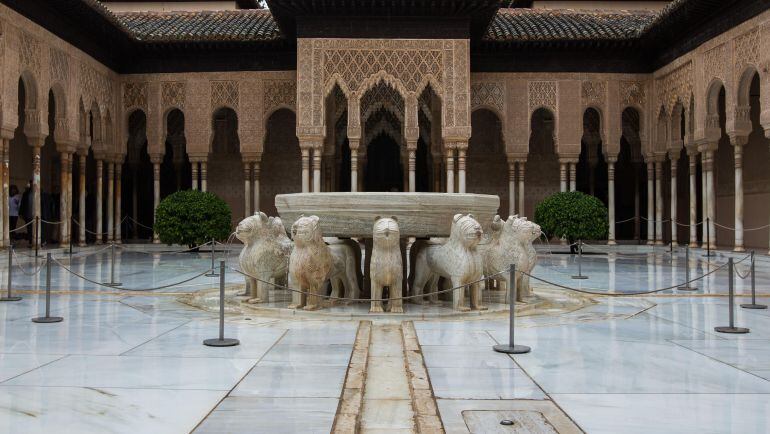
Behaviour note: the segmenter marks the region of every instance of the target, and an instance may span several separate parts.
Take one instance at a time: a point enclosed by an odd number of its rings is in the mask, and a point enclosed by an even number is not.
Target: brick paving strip
[[[442,422],[438,414],[436,401],[416,334],[412,321],[402,322],[402,332],[411,392],[413,407],[417,424],[417,431],[421,434],[437,434],[445,432]]]
[[[365,379],[372,325],[371,321],[360,321],[352,354],[348,367],[339,406],[331,432],[335,434],[352,433],[357,432],[360,420]]]

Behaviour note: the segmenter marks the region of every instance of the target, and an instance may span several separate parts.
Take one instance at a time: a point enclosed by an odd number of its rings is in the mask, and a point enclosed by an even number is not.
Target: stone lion
[[[250,303],[268,302],[269,282],[285,284],[288,260],[293,247],[292,241],[288,237],[280,217],[268,217],[265,213],[260,212],[241,221],[236,228],[235,235],[244,245],[239,256],[239,264],[242,271],[247,274],[254,277],[245,276],[247,289],[245,294],[250,298],[246,301]]]
[[[309,294],[292,292],[292,302],[288,308],[303,308],[307,310],[317,310],[320,306],[320,297],[323,286],[332,269],[333,263],[333,258],[330,247],[324,242],[318,216],[301,217],[292,225],[291,232],[295,245],[289,260],[289,286],[294,289],[301,290]]]
[[[439,276],[449,279],[453,288],[459,288],[453,291],[452,298],[453,309],[461,311],[467,311],[471,309],[485,310],[481,300],[482,286],[480,280],[483,275],[483,264],[481,254],[477,248],[483,234],[481,226],[471,214],[466,215],[456,214],[453,218],[450,237],[444,245],[435,245],[427,244],[415,254],[413,266],[414,270],[413,289],[414,296],[423,294],[425,285],[430,281],[433,286]],[[470,286],[471,306],[466,308],[464,298],[464,286]],[[431,286],[428,291],[436,290]]]
[[[332,254],[333,263],[329,278],[331,289],[331,297],[343,297],[351,299],[356,299],[360,297],[359,275],[360,273],[360,247],[357,242],[349,239],[329,238],[325,238],[325,242],[327,243]],[[334,298],[330,302],[335,303]]]
[[[400,234],[397,217],[376,217],[373,229],[373,245],[370,262],[371,302],[370,312],[383,312],[383,305],[381,301],[384,287],[389,287],[389,301],[388,306],[391,313],[403,313],[402,287],[403,271],[403,265],[400,244]]]
[[[537,254],[532,244],[541,234],[541,227],[523,217],[509,216],[508,220],[503,220],[496,214],[490,227],[491,239],[483,250],[484,274],[489,276],[502,271],[507,271],[494,278],[505,287],[505,298],[508,299],[510,286],[508,269],[512,263],[516,266],[516,270],[525,273],[531,273],[537,261]],[[529,276],[516,272],[517,301],[521,301],[526,297],[531,296]]]

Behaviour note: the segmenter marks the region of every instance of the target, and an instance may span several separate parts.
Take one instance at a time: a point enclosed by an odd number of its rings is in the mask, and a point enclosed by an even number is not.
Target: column
[[[516,162],[513,160],[509,160],[508,163],[509,190],[509,210],[508,215],[511,216],[516,214],[515,209],[516,203]]]
[[[698,156],[697,151],[689,152],[688,149],[689,177],[689,235],[690,239],[689,246],[693,248],[697,248],[697,181],[696,177],[697,173],[697,160]]]
[[[654,242],[654,212],[653,214],[654,206],[654,166],[652,161],[648,161],[647,164],[647,244],[651,246]]]
[[[306,193],[310,191],[310,147],[301,147],[302,163],[302,192]]]
[[[3,233],[2,237],[6,246],[11,244],[10,236],[9,217],[9,203],[10,171],[9,165],[10,161],[10,143],[9,139],[2,138],[3,155],[2,166],[3,171],[2,176],[2,207],[4,216]]]
[[[415,171],[416,167],[416,151],[415,153],[416,143],[414,148],[408,149],[408,180],[409,192],[416,192],[416,176]]]
[[[462,144],[457,146],[458,158],[458,193],[466,193],[466,158],[467,144]]]
[[[743,137],[733,137],[732,140],[734,147],[734,156],[735,196],[735,228],[734,251],[739,252],[744,251],[744,230],[743,226],[744,208],[742,164],[742,150],[747,138]]]
[[[321,193],[321,174],[322,152],[322,147],[319,143],[319,145],[313,147],[313,193]]]
[[[6,189],[9,187],[5,185],[5,174],[7,170],[5,164],[5,156],[7,152],[6,145],[6,139],[1,137],[0,142],[0,184],[2,184],[2,190],[0,190],[0,246],[3,247],[10,245],[10,239],[5,234],[9,224],[8,193]],[[10,232],[8,234],[10,237]]]
[[[671,241],[674,246],[678,246],[678,229],[677,222],[678,218],[677,211],[677,173],[678,153],[671,152],[670,157],[670,170],[671,174],[670,183],[670,208],[671,230]]]
[[[107,203],[107,242],[114,242],[114,177],[115,166],[114,162],[108,162],[108,167],[107,171],[108,173],[107,180],[108,184]]]
[[[156,158],[153,162],[153,190],[154,188],[153,197],[153,223],[155,220],[156,213],[160,202],[160,174],[161,160]],[[157,232],[153,231],[153,243],[157,244],[161,242],[160,241]]]
[[[198,169],[199,165],[198,161],[191,161],[191,169],[192,185],[192,189],[195,190],[199,190],[198,173]]]
[[[716,203],[715,199],[714,176],[713,159],[714,161],[714,149],[707,150],[707,158],[708,174],[706,184],[708,195],[708,216],[710,221],[709,226],[711,248],[716,250],[715,213],[715,207]]]
[[[207,161],[201,161],[200,164],[200,179],[201,191],[206,192],[207,190]]]
[[[63,246],[69,242],[67,234],[66,221],[67,223],[67,197],[66,190],[67,178],[68,154],[65,152],[61,152],[60,155],[60,200],[60,212],[59,217],[60,223],[59,227],[60,233],[60,245]]]
[[[78,244],[81,248],[86,246],[86,172],[87,156],[83,153],[78,154],[79,160],[79,182],[78,187],[79,199],[78,222],[79,233],[78,237],[79,241]]]
[[[253,184],[253,209],[254,215],[260,211],[260,160],[254,161]]]
[[[614,159],[607,159],[608,173],[608,241],[607,245],[615,245],[615,204],[614,181],[614,177],[615,171],[614,167],[615,161]]]
[[[122,236],[121,232],[122,226],[122,179],[121,175],[122,169],[122,162],[115,162],[115,179],[114,181],[115,185],[114,189],[115,203],[114,207],[115,213],[114,217],[115,237],[115,242],[119,245],[122,241]]]
[[[518,167],[518,174],[519,192],[518,196],[519,202],[518,207],[520,216],[525,216],[525,166],[526,160],[520,160],[517,165]]]
[[[245,218],[251,216],[250,203],[251,194],[250,190],[251,180],[251,162],[245,161],[243,163],[244,191],[244,203],[245,207],[244,210],[244,214]]]
[[[351,166],[350,183],[351,192],[358,192],[358,148],[359,144],[357,139],[350,139],[351,162]]]
[[[567,164],[564,162],[560,162],[560,192],[566,192],[567,190]]]
[[[104,236],[103,235],[103,179],[104,175],[103,164],[103,159],[96,159],[96,180],[97,184],[96,199],[96,225],[95,229],[96,235],[96,244],[102,244]]]
[[[451,145],[447,144],[445,147],[446,153],[446,184],[448,193],[454,193],[454,181],[455,177],[454,172],[454,149]]]
[[[654,162],[655,174],[655,244],[659,245],[663,245],[663,237],[662,233],[663,227],[663,210],[664,206],[663,202],[662,185],[662,162],[659,158]]]
[[[40,139],[33,144],[33,183],[32,187],[33,201],[33,214],[34,218],[39,219],[41,216],[40,182],[41,178],[41,147],[43,143],[43,139]],[[33,243],[37,244],[41,241],[40,238],[41,234],[38,233],[39,226],[34,223],[32,224],[33,230]]]
[[[569,191],[576,191],[576,167],[575,163],[571,161],[571,162],[568,163],[569,173]]]
[[[67,178],[66,189],[67,199],[66,222],[68,243],[74,243],[72,226],[73,206],[73,172],[75,153],[68,153]]]

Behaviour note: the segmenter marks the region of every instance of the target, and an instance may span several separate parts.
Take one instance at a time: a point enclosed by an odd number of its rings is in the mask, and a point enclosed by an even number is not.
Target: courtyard
[[[766,433],[770,428],[767,397],[770,392],[770,313],[736,307],[735,325],[751,328],[747,335],[718,334],[713,327],[728,325],[728,274],[724,266],[729,256],[735,259],[737,303],[749,302],[750,268],[745,254],[719,252],[711,258],[698,248],[690,252],[690,273],[695,280],[696,291],[666,290],[649,295],[603,296],[675,286],[685,281],[684,248],[670,252],[667,247],[586,246],[580,270],[589,279],[575,280],[578,256],[563,254],[563,246],[538,245],[539,261],[532,275],[557,284],[600,294],[584,296],[577,309],[538,309],[516,317],[516,342],[533,347],[530,353],[511,356],[494,352],[491,346],[508,341],[508,313],[408,318],[418,306],[406,303],[404,317],[356,317],[354,306],[339,307],[339,314],[289,315],[281,310],[230,311],[225,317],[225,336],[241,340],[238,346],[223,348],[203,346],[202,340],[217,337],[217,310],[191,306],[188,295],[218,288],[219,277],[196,276],[211,269],[210,253],[171,252],[169,247],[133,245],[116,248],[115,273],[123,290],[92,284],[75,274],[97,282],[110,280],[111,249],[53,250],[50,315],[64,317],[61,323],[37,324],[29,320],[44,313],[45,261],[28,257],[33,251],[19,250],[14,263],[13,290],[24,299],[0,304],[0,429],[4,432],[124,432],[128,433],[347,432],[358,423],[362,432],[547,432]],[[757,301],[766,304],[770,279],[770,258],[756,256]],[[228,296],[243,286],[243,278],[232,271],[225,274]],[[237,270],[237,249],[220,248],[216,255]],[[533,284],[535,294],[571,292],[539,281]],[[514,427],[500,426],[501,420],[514,420]],[[153,291],[138,291],[188,281]]]

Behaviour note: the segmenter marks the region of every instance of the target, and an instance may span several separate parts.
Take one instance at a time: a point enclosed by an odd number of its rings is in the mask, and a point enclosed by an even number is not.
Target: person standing
[[[19,212],[20,216],[24,218],[25,224],[31,222],[34,217],[34,193],[32,190],[32,181],[29,181],[26,186],[24,192],[21,197]],[[33,230],[32,225],[28,225],[26,231],[26,239],[31,247],[32,241]]]
[[[19,215],[19,210],[21,202],[21,196],[18,187],[15,185],[11,185],[9,189],[9,230],[14,230],[17,226]],[[10,234],[11,242],[15,237],[15,233]]]

